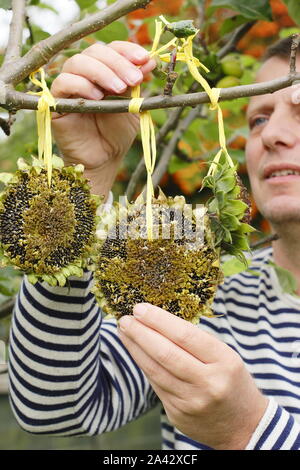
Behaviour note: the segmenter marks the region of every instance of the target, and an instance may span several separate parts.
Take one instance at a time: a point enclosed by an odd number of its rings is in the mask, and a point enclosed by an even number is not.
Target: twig
[[[55,55],[60,51],[74,42],[89,34],[102,29],[107,25],[130,12],[138,8],[145,7],[151,0],[118,0],[104,9],[77,22],[63,29],[57,33],[41,41],[33,46],[30,51],[21,58],[13,63],[9,63],[7,67],[0,68],[0,80],[6,83],[17,84],[29,75],[33,71],[47,63]]]
[[[5,134],[8,136],[10,135],[10,126],[8,120],[4,119],[5,118],[0,117],[0,126]]]
[[[9,112],[9,116],[8,119],[5,119],[0,117],[0,126],[5,134],[8,136],[10,135],[11,129],[12,124],[14,123],[16,118],[15,113],[16,112]]]
[[[10,28],[8,42],[4,59],[2,68],[5,66],[6,69],[10,63],[15,61],[20,58],[22,46],[23,25],[25,16],[25,0],[12,0],[12,11],[13,13]]]
[[[239,41],[252,27],[255,23],[255,21],[251,21],[244,24],[237,28],[231,36],[229,40],[217,53],[217,57],[220,59],[222,58],[228,54],[236,50],[236,46]]]
[[[263,245],[267,243],[272,243],[270,242],[275,241],[279,239],[279,236],[276,234],[272,234],[262,239],[257,241],[257,242],[252,243],[250,246],[251,249],[258,248],[258,247]]]
[[[298,33],[292,35],[291,49],[290,60],[290,74],[293,75],[296,73],[296,59],[299,45],[300,41],[300,34],[296,34]]]
[[[31,46],[32,45],[34,45],[34,37],[33,32],[28,15],[26,15],[25,18],[26,25],[29,31],[29,36]]]
[[[75,99],[57,99],[56,111],[60,113],[119,113],[128,112],[128,107],[131,99],[102,100],[98,101],[79,98]],[[231,100],[243,97],[257,96],[274,92],[292,85],[295,80],[300,80],[300,73],[297,73],[292,76],[287,76],[264,82],[225,88],[221,90],[219,101]],[[148,98],[144,100],[141,106],[141,111],[155,109],[161,109],[177,107],[195,106],[204,103],[209,103],[211,98],[204,92],[179,95],[170,97],[162,95]],[[16,110],[21,109],[37,109],[38,97],[8,89],[3,94],[0,82],[0,106],[7,109],[12,109]],[[2,95],[5,99],[1,102]]]
[[[167,80],[163,94],[169,96],[171,96],[175,82],[178,77],[178,73],[176,72],[175,71],[176,62],[177,48],[174,48],[174,49],[171,54],[171,58],[169,64],[168,63]]]

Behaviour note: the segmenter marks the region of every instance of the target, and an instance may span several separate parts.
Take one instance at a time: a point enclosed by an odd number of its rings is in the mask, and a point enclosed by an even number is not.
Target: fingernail
[[[138,303],[140,304],[136,304],[133,308],[133,312],[134,316],[138,318],[141,317],[147,312],[148,308],[148,304],[146,303]]]
[[[113,78],[111,82],[111,85],[114,90],[114,91],[119,92],[123,92],[127,88],[125,83],[121,80],[117,78]]]
[[[126,315],[121,317],[118,322],[118,326],[121,331],[125,331],[129,325],[132,320],[129,315]]]
[[[93,98],[97,100],[98,100],[102,99],[104,95],[103,94],[100,90],[96,89],[93,89],[91,92]]]
[[[134,85],[141,81],[143,77],[142,72],[136,69],[131,69],[127,71],[126,79],[130,85]]]
[[[134,58],[139,61],[145,60],[149,55],[146,51],[138,51],[134,54]]]

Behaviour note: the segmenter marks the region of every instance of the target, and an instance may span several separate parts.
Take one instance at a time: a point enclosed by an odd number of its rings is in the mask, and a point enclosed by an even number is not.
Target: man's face
[[[249,104],[247,114],[250,130],[248,141],[246,147],[246,158],[248,171],[253,194],[260,212],[273,224],[278,225],[287,222],[300,222],[300,104],[293,104],[291,100],[293,88],[289,87],[271,94],[252,97]],[[257,78],[258,83],[287,75],[289,68],[288,62],[276,57],[267,60],[260,69]],[[297,58],[297,70],[300,70],[300,58]]]

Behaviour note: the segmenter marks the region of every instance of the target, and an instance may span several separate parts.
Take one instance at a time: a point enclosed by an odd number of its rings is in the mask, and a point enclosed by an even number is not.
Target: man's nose
[[[265,125],[261,133],[261,136],[263,144],[267,149],[273,150],[277,150],[281,147],[293,147],[297,139],[296,131],[294,130],[296,125],[292,118],[290,113],[277,112],[273,112],[268,121]]]

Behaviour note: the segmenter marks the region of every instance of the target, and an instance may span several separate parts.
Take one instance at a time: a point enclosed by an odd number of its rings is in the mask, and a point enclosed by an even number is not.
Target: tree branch
[[[98,101],[79,98],[75,99],[57,99],[56,112],[65,113],[121,113],[128,112],[128,107],[131,99],[102,100]],[[300,72],[292,73],[287,76],[264,82],[221,89],[220,101],[231,100],[243,97],[248,97],[272,93],[292,85],[294,81],[300,80]],[[204,103],[209,103],[210,100],[206,92],[200,92],[174,96],[170,97],[161,95],[144,99],[142,104],[141,111],[167,108],[193,106]],[[38,97],[24,93],[15,91],[8,88],[3,92],[5,85],[0,83],[0,106],[9,110],[28,109],[37,110]]]
[[[246,23],[242,25],[234,31],[234,32],[227,43],[217,52],[217,57],[220,59],[227,55],[228,54],[236,50],[236,46],[239,41],[252,27],[256,22],[257,21],[252,21]]]
[[[12,19],[10,24],[10,28],[8,42],[2,68],[7,68],[10,63],[15,61],[20,58],[21,54],[22,47],[23,27],[25,16],[25,0],[12,0],[12,13],[13,11]]]
[[[30,51],[21,58],[13,63],[9,63],[8,66],[0,68],[0,81],[6,83],[17,84],[29,75],[33,71],[47,63],[53,56],[73,42],[78,40],[85,36],[101,29],[121,17],[138,8],[146,7],[150,0],[119,0],[110,5],[103,10],[87,17],[63,29],[57,33],[34,45]]]
[[[296,34],[298,33],[292,35],[291,53],[290,56],[290,74],[292,74],[296,73],[296,59],[299,45],[300,41],[300,34]]]

